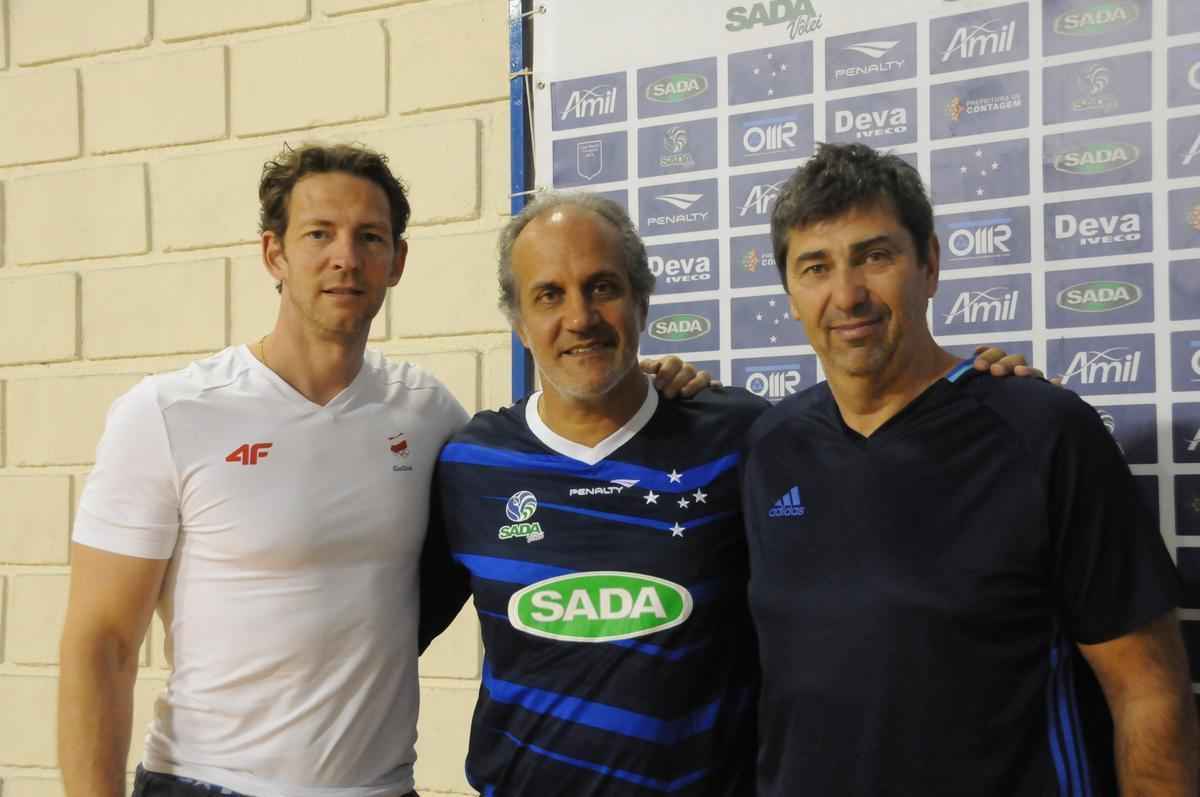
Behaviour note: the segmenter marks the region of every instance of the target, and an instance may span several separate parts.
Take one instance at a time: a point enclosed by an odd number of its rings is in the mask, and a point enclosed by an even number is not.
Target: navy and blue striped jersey
[[[760,418],[752,430],[741,479],[751,567],[750,598],[762,664],[758,795],[775,797],[809,794],[854,796],[1099,797],[1116,794],[1111,721],[1101,690],[1076,645],[1104,642],[1138,629],[1168,611],[1179,599],[1177,577],[1154,520],[1137,493],[1131,473],[1095,411],[1074,394],[1033,379],[998,379],[974,372],[967,363],[933,385],[867,438],[845,425],[827,383],[786,399]]]
[[[473,719],[467,763],[468,781],[485,796],[568,795],[578,797],[660,795],[742,797],[752,794],[757,660],[746,603],[746,555],[736,468],[749,426],[767,405],[744,390],[710,388],[695,399],[659,402],[655,391],[626,427],[593,449],[578,447],[541,425],[534,397],[502,411],[480,413],[442,450],[436,478],[437,503],[451,556],[465,570],[479,617],[486,654],[481,687]]]

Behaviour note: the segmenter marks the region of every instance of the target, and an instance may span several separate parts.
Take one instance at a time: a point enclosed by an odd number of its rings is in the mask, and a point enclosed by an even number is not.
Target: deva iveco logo
[[[1131,165],[1140,159],[1140,149],[1136,144],[1104,142],[1090,145],[1056,155],[1053,162],[1053,169],[1068,174],[1087,176],[1108,173]]]
[[[712,266],[711,259],[707,256],[696,256],[664,257],[660,255],[649,255],[648,260],[649,269],[656,278],[663,279],[668,283],[695,282],[709,281],[712,277]]]
[[[711,322],[703,316],[693,314],[681,313],[667,316],[651,321],[649,333],[651,337],[664,342],[682,342],[692,340],[703,336],[711,330]]]
[[[651,83],[646,87],[645,95],[648,100],[664,103],[678,103],[701,95],[708,91],[709,84],[707,78],[703,74],[689,73],[666,76]]]
[[[749,30],[757,26],[768,26],[787,24],[790,38],[795,39],[805,34],[821,29],[823,23],[822,16],[815,10],[812,0],[765,0],[746,6],[736,6],[726,10],[726,31],[739,32]]]
[[[1088,313],[1106,313],[1136,304],[1143,297],[1140,286],[1129,282],[1108,280],[1097,280],[1069,286],[1058,293],[1056,300],[1057,306],[1070,311]]]
[[[1091,246],[1138,241],[1142,236],[1141,216],[1136,213],[1090,217],[1086,216],[1081,218],[1069,213],[1054,216],[1055,238],[1059,240],[1077,238],[1080,246]]]
[[[597,643],[638,637],[680,625],[688,619],[693,609],[693,596],[683,587],[665,579],[629,572],[586,572],[556,576],[530,585],[514,593],[508,602],[508,618],[514,628],[535,636],[570,642]]]
[[[1134,23],[1139,19],[1140,11],[1138,5],[1130,0],[1108,0],[1104,2],[1097,2],[1085,9],[1077,9],[1060,14],[1053,22],[1053,29],[1056,34],[1068,36],[1097,36],[1112,32],[1116,29]]]

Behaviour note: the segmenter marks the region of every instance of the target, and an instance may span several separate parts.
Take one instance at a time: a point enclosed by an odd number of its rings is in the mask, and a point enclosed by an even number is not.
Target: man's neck
[[[350,339],[290,332],[285,324],[277,323],[275,329],[258,343],[250,347],[253,354],[304,397],[316,404],[324,406],[352,382],[362,367],[366,343],[366,333]]]
[[[547,382],[541,394],[537,410],[542,422],[557,435],[583,446],[593,447],[625,425],[640,409],[650,388],[649,381],[640,369],[634,368],[618,385],[598,400],[586,401],[560,394]]]
[[[867,438],[954,367],[958,360],[931,341],[906,359],[894,358],[881,372],[862,376],[826,373],[830,387],[845,424]]]

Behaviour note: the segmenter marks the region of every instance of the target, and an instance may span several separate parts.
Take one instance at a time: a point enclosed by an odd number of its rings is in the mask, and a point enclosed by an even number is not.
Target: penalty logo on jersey
[[[502,540],[517,538],[523,538],[530,543],[544,538],[545,534],[538,522],[528,522],[537,510],[538,504],[536,496],[531,491],[519,491],[511,496],[506,503],[505,509],[506,517],[513,522],[509,525],[501,526],[498,531],[498,537]]]
[[[661,578],[630,572],[599,571],[559,575],[527,586],[512,594],[508,604],[508,616],[512,627],[531,635],[569,642],[606,642],[643,636],[679,625],[688,619],[693,609],[693,598],[684,586]]]

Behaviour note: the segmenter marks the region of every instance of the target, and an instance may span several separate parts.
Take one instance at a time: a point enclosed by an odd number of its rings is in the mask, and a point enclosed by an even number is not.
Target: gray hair
[[[498,244],[499,256],[498,277],[500,293],[499,302],[500,308],[511,321],[518,317],[518,306],[512,269],[512,250],[518,236],[531,221],[547,212],[566,206],[592,211],[614,226],[621,238],[621,247],[623,263],[630,281],[635,299],[646,304],[655,287],[655,277],[650,271],[645,247],[629,215],[619,203],[605,197],[585,192],[552,192],[541,194],[508,223],[501,233]]]

